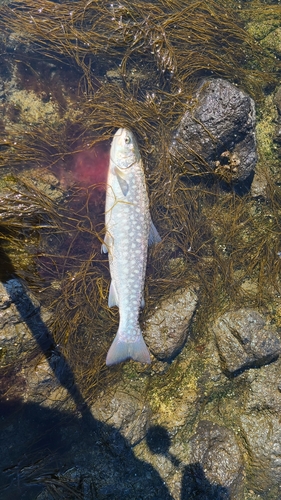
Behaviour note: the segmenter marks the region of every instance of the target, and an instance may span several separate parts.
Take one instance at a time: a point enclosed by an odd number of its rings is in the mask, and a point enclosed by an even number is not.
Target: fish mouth
[[[113,138],[111,145],[111,152],[110,156],[114,161],[114,156],[116,156],[121,146],[122,148],[122,139],[124,135],[125,128],[119,128],[114,135]]]

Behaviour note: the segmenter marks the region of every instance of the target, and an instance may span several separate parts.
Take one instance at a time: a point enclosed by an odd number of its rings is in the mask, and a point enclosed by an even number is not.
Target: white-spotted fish
[[[102,252],[108,252],[111,280],[108,302],[109,307],[118,305],[120,318],[118,331],[107,355],[106,362],[108,366],[130,359],[150,364],[150,355],[143,339],[138,320],[140,307],[144,307],[144,286],[146,271],[148,244],[159,242],[161,239],[151,220],[149,204],[142,161],[136,140],[132,132],[124,128],[120,128],[115,134],[111,145],[109,170],[107,182],[105,220],[106,232]]]

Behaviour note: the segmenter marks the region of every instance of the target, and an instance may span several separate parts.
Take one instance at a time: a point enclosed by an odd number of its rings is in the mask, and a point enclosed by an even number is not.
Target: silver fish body
[[[144,307],[144,287],[146,271],[148,244],[160,241],[161,239],[151,220],[148,198],[142,161],[136,140],[132,132],[122,127],[116,132],[112,142],[110,153],[110,162],[107,183],[105,221],[106,233],[102,251],[108,252],[111,280],[108,302],[109,307],[118,305],[120,318],[117,334],[107,354],[106,363],[109,366],[130,358],[145,363],[150,363],[150,355],[143,339],[138,320],[140,307]]]

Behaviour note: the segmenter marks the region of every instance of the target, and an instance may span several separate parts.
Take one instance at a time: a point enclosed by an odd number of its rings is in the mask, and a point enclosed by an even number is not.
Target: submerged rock
[[[20,358],[20,356],[32,351],[37,346],[36,337],[40,337],[42,333],[41,328],[42,324],[42,320],[38,321],[38,317],[40,317],[40,307],[39,303],[36,299],[23,285],[18,279],[11,279],[4,284],[0,282],[0,329],[1,361],[1,366],[4,366]]]
[[[218,318],[212,328],[215,335],[223,370],[232,375],[235,375],[248,368],[261,366],[277,358],[281,351],[281,344],[276,331],[267,327],[264,319],[259,313],[251,309],[238,309],[240,310],[228,312]]]
[[[243,491],[243,470],[244,468],[242,456],[234,434],[231,430],[206,420],[199,421],[195,436],[191,439],[191,459],[193,463],[189,466],[188,471],[185,476],[184,489],[185,498],[189,498],[188,493],[191,498],[199,498],[202,500],[241,500],[244,498]]]
[[[178,291],[173,296],[162,301],[153,314],[146,322],[145,335],[145,339],[151,351],[156,358],[164,361],[173,359],[181,350],[186,342],[189,325],[197,304],[197,297],[193,289],[183,289]]]
[[[15,377],[15,384],[18,390],[6,391],[10,396],[19,393],[22,401],[30,401],[50,407],[61,406],[63,402],[68,401],[66,406],[68,409],[70,399],[62,379],[68,376],[63,374],[66,370],[65,362],[59,352],[55,352],[46,322],[50,317],[50,313],[41,308],[39,302],[21,281],[15,278],[0,284],[0,368],[4,368],[0,388],[0,396],[5,397],[7,383],[6,379]],[[48,360],[45,356],[36,357],[41,350],[48,355]]]
[[[191,171],[212,171],[230,181],[243,181],[254,171],[257,160],[257,152],[255,134],[255,107],[254,102],[246,93],[224,79],[204,79],[189,104],[189,108],[184,115],[176,132],[171,150],[172,154],[184,161]]]

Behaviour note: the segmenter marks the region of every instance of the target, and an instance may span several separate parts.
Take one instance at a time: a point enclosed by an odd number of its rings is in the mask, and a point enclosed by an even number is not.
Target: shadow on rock
[[[229,500],[230,496],[227,488],[220,485],[211,484],[210,482],[206,477],[203,469],[200,463],[195,463],[189,465],[185,467],[182,479],[182,487],[181,500]]]
[[[161,426],[151,426],[146,437],[147,445],[152,453],[161,455],[169,459],[174,466],[183,469],[181,489],[181,500],[191,500],[195,499],[200,500],[229,500],[230,496],[228,488],[220,485],[212,484],[206,477],[202,465],[199,463],[194,463],[184,466],[169,450],[171,443],[169,435],[165,428]]]
[[[14,278],[4,283],[8,298],[16,307],[20,315],[32,333],[58,381],[68,392],[75,404],[77,410],[72,413],[55,408],[47,408],[36,403],[24,402],[20,399],[8,400],[8,391],[5,392],[5,400],[0,401],[0,467],[2,471],[0,482],[0,500],[26,500],[60,498],[90,500],[94,498],[101,499],[127,500],[156,499],[171,499],[169,492],[158,473],[150,465],[136,459],[128,443],[114,427],[102,423],[93,418],[92,414],[77,386],[71,369],[66,360],[56,346],[48,329],[40,316],[40,310],[35,308],[25,286],[18,279]]]
[[[51,496],[38,496],[45,499],[53,498],[114,499],[172,499],[159,474],[151,466],[135,458],[128,444],[118,431],[111,427],[96,421],[85,423],[82,419],[69,413],[45,408],[33,403],[24,403],[15,400],[1,403],[1,420],[0,449],[2,477],[0,481],[0,495],[2,500],[34,500],[44,488]]]

